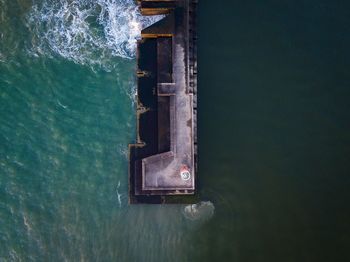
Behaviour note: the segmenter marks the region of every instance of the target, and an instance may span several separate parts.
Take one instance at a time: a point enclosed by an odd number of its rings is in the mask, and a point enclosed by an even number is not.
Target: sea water
[[[199,154],[198,193],[202,202],[191,205],[128,205],[128,143],[135,142],[135,91],[135,45],[141,29],[161,17],[142,17],[133,0],[42,0],[38,1],[16,0],[0,0],[0,261],[280,261],[349,261],[348,247],[350,242],[349,187],[350,124],[349,89],[350,55],[349,4],[344,1],[199,1],[198,45],[199,69],[199,113],[198,120]]]
[[[178,255],[178,249],[184,245],[183,239],[187,225],[182,206],[128,206],[128,143],[135,142],[135,94],[136,90],[135,73],[135,57],[136,41],[140,36],[140,30],[162,17],[141,17],[135,2],[130,0],[66,1],[47,0],[31,3],[27,1],[2,1],[0,9],[1,39],[0,48],[1,125],[0,150],[0,261],[149,261],[171,259]]]

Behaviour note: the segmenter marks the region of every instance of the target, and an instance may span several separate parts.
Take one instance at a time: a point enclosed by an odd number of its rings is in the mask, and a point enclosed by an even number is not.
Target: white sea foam
[[[57,101],[58,105],[65,109],[69,106],[63,105],[57,98]]]
[[[32,41],[30,51],[31,55],[59,55],[76,63],[92,65],[100,65],[105,68],[110,68],[112,64],[110,60],[114,57],[120,57],[129,59],[135,57],[136,42],[140,35],[140,29],[145,27],[155,22],[161,18],[160,16],[145,17],[140,15],[135,0],[44,0],[42,4],[33,5],[30,13],[28,14],[27,25],[32,34]]]
[[[120,208],[122,204],[121,198],[122,194],[120,192],[119,194],[120,181],[118,181],[117,190],[116,188],[117,197],[119,205]]]
[[[201,201],[200,203],[188,205],[184,207],[183,212],[184,217],[192,221],[204,222],[210,219],[214,214],[215,208],[212,202],[208,201]]]
[[[28,234],[32,231],[32,227],[30,225],[25,214],[23,214],[23,222],[27,230]]]
[[[117,152],[119,156],[125,159],[128,159],[128,155],[129,151],[127,147],[126,148],[125,144],[118,144],[117,148]]]

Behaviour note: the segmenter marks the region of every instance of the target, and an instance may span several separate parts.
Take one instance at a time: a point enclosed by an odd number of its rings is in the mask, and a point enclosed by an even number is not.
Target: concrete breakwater
[[[174,1],[164,0],[139,0],[139,7],[143,15],[165,15],[164,18],[141,31],[141,37],[137,45],[137,142],[129,146],[129,203],[189,203],[195,201],[197,166],[197,70],[196,43],[196,13],[197,1],[191,0],[178,0]]]

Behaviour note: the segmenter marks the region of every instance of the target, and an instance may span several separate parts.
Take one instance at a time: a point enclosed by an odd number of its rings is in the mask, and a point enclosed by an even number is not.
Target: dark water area
[[[199,152],[200,160],[199,169],[201,192],[216,205],[215,215],[202,231],[196,233],[193,242],[197,243],[196,253],[198,261],[310,261],[349,261],[350,227],[349,191],[350,181],[349,173],[350,167],[350,102],[350,4],[346,1],[219,1],[214,3],[201,0],[199,10]]]
[[[132,44],[139,33],[139,24],[152,22],[140,16],[133,0],[70,0],[12,1],[0,0],[0,261],[235,261],[240,262],[349,261],[350,229],[349,189],[350,151],[350,4],[346,1],[200,1],[198,30],[199,172],[198,196],[203,202],[199,205],[128,205],[128,143],[135,142],[136,121],[135,117],[136,61]]]

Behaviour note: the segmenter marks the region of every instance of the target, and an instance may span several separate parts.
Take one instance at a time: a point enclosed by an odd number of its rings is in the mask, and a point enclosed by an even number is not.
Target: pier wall
[[[197,1],[191,0],[138,0],[142,15],[165,15],[163,19],[142,30],[137,50],[137,143],[129,145],[129,203],[175,203],[194,202],[196,189],[197,169],[197,53],[196,14]]]

